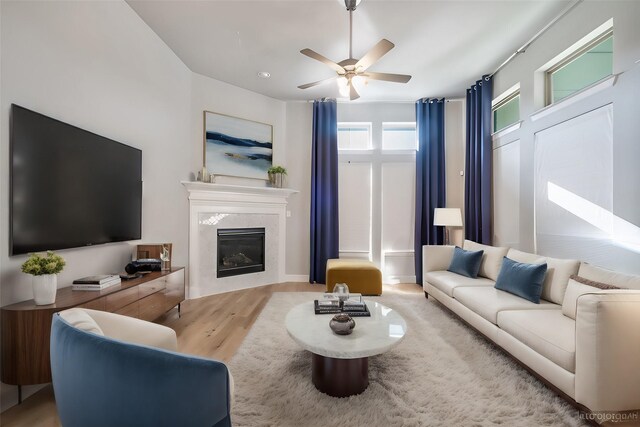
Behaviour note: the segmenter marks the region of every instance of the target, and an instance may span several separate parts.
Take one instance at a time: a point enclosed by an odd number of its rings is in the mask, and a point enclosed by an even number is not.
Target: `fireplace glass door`
[[[265,228],[235,228],[233,229],[218,229],[217,234],[217,277],[219,278],[265,271]]]

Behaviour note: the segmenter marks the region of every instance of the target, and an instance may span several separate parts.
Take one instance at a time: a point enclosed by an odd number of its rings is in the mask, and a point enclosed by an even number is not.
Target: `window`
[[[493,117],[493,125],[494,133],[506,128],[520,120],[520,110],[519,112],[520,97],[519,90],[516,91],[508,95],[501,100],[495,103],[492,109]]]
[[[417,139],[416,126],[415,122],[395,123],[390,123],[386,122],[382,124],[382,150],[417,150]]]
[[[613,31],[610,30],[596,38],[556,65],[546,71],[547,105],[554,103],[604,78],[613,74]]]
[[[371,123],[338,123],[338,150],[366,150],[371,149]]]
[[[368,161],[341,161],[339,165],[338,175],[339,213],[339,226],[340,230],[339,243],[339,250],[345,258],[356,258],[371,259],[371,216],[372,184],[372,163]]]
[[[417,142],[415,122],[338,122],[339,167],[338,176],[339,198],[339,223],[340,231],[339,254],[341,258],[356,258],[369,259],[381,267],[386,282],[415,282],[413,241],[415,184],[415,161]],[[405,117],[410,120],[410,112]]]

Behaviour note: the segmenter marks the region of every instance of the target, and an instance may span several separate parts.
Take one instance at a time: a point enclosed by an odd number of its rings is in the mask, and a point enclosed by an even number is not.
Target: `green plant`
[[[22,265],[22,272],[33,275],[57,274],[61,272],[66,264],[64,259],[60,256],[51,251],[47,251],[46,255],[41,255],[33,252],[26,261]]]
[[[281,166],[273,166],[269,168],[267,172],[270,174],[275,174],[279,173],[285,175],[287,175],[287,169]]]

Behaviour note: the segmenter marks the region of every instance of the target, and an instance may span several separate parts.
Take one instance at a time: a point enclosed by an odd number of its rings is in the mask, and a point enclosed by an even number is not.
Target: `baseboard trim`
[[[309,277],[310,276],[306,275],[287,274],[284,278],[286,282],[309,282]]]
[[[384,283],[394,285],[392,284],[403,283],[416,283],[416,279],[415,275],[409,275],[403,276],[400,275],[396,276],[388,276],[384,277]]]

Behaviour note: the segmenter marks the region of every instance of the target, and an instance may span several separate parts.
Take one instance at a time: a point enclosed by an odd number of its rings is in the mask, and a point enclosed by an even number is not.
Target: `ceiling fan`
[[[353,58],[352,51],[352,25],[352,14],[361,0],[345,0],[346,7],[349,12],[349,57],[337,63],[312,50],[307,48],[299,51],[304,55],[324,63],[334,70],[338,76],[298,86],[299,89],[305,89],[333,81],[337,80],[343,96],[349,96],[350,100],[354,100],[360,97],[353,84],[353,79],[357,77],[361,77],[369,79],[400,83],[406,83],[411,79],[411,75],[370,72],[366,70],[376,62],[392,49],[395,45],[387,39],[383,39],[380,41],[359,60]]]

